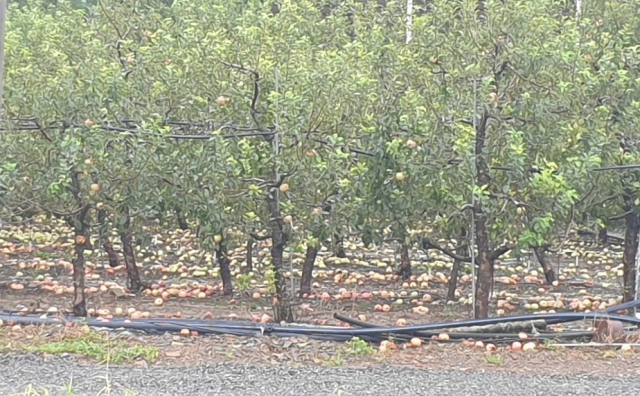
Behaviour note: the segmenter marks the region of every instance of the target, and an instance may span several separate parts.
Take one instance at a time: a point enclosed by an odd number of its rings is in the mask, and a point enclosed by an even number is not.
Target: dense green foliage
[[[315,247],[337,234],[356,233],[367,244],[393,239],[405,246],[420,242],[427,248],[449,250],[434,241],[459,237],[474,218],[480,269],[479,297],[486,302],[493,261],[508,250],[553,247],[565,230],[582,222],[586,212],[605,225],[609,218],[627,213],[628,243],[636,244],[639,184],[636,170],[593,172],[597,167],[638,163],[635,132],[640,106],[637,96],[640,22],[634,2],[589,1],[581,13],[557,0],[484,1],[463,1],[439,0],[414,13],[412,41],[406,43],[405,3],[396,2],[284,0],[279,2],[202,0],[159,2],[17,2],[10,5],[6,41],[5,115],[12,120],[0,136],[0,215],[8,218],[26,210],[66,217],[82,234],[91,223],[86,218],[99,208],[125,235],[138,234],[146,215],[177,208],[197,230],[204,246],[224,256],[225,249],[251,235]],[[631,282],[634,250],[627,253],[625,282]],[[633,285],[626,283],[625,297],[633,296]]]

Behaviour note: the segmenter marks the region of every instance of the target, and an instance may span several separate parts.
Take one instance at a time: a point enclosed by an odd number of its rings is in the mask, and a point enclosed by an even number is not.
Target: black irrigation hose
[[[597,317],[586,313],[582,318],[576,318],[575,315],[555,314],[550,314],[554,317],[547,319],[549,315],[535,314],[536,319],[545,319],[546,324],[557,324],[586,319],[614,319],[640,326],[640,321],[623,316],[615,315],[616,312],[629,309],[634,308],[640,305],[640,300],[635,300],[607,308]],[[486,324],[494,324],[514,322],[526,320],[535,320],[535,319],[521,319],[524,317],[531,317],[531,315],[521,315],[502,317],[506,320],[500,320],[500,318],[490,318],[495,320],[491,323],[486,319],[451,322],[453,325],[449,327],[442,327],[442,324],[436,324],[436,329],[456,328],[465,327],[476,326],[481,323]],[[500,340],[505,341],[508,339],[515,341],[519,339],[518,334],[498,333],[475,333],[453,332],[448,334],[450,339],[463,339],[472,338],[482,340]],[[596,334],[593,332],[565,332],[561,333],[541,333],[527,338],[531,340],[543,340],[563,338],[573,339],[587,337],[591,338]],[[361,321],[336,313],[333,317],[348,324],[371,329],[383,329],[384,327]],[[418,331],[413,334],[422,338],[426,338],[431,337],[440,333],[439,331],[429,330]],[[466,324],[461,326],[460,323]]]
[[[76,320],[60,317],[47,317],[31,315],[0,315],[0,319],[22,325],[44,325],[72,323],[84,323],[92,327],[114,329],[122,329],[143,331],[149,333],[179,332],[184,329],[210,335],[215,334],[253,337],[263,335],[282,337],[288,337],[305,336],[294,332],[280,332],[271,325],[262,325],[251,322],[235,323],[230,321],[216,320],[215,324],[191,319],[170,321],[161,319],[130,319],[100,320],[93,318],[75,318]],[[346,334],[320,334],[309,335],[308,338],[324,341],[344,342],[352,340],[353,336]],[[376,334],[360,336],[363,340],[374,343],[378,343],[386,339]]]
[[[23,324],[61,324],[69,321],[84,323],[91,326],[117,329],[121,328],[139,330],[147,332],[178,332],[184,329],[192,329],[203,334],[227,334],[241,336],[271,335],[280,337],[295,336],[305,336],[310,338],[327,340],[344,341],[357,337],[370,342],[379,342],[392,336],[398,339],[405,340],[409,337],[445,329],[523,321],[542,320],[555,324],[590,319],[612,319],[640,326],[640,319],[613,314],[618,311],[633,308],[640,305],[640,299],[612,307],[600,313],[573,313],[531,314],[482,319],[398,327],[346,328],[340,328],[321,326],[282,326],[274,324],[258,324],[251,322],[239,322],[219,320],[177,319],[164,319],[160,318],[146,319],[128,319],[120,318],[108,320],[102,320],[94,318],[66,318],[29,315],[4,315],[0,313],[0,319]]]
[[[506,342],[519,340],[519,333],[475,333],[453,332],[448,334],[450,340],[455,340],[474,339],[484,341],[502,341]],[[542,332],[535,335],[528,336],[528,340],[538,341],[563,338],[566,339],[591,338],[596,334],[594,332],[586,331],[577,331],[573,332]],[[335,312],[334,318],[354,326],[366,328],[380,328],[381,326],[351,318]],[[422,338],[429,339],[434,336],[438,336],[442,332],[438,331],[421,331],[414,334]]]
[[[640,300],[627,301],[628,302],[610,307],[602,311],[602,313],[612,315],[619,311],[622,311],[640,306]],[[355,319],[349,317],[338,313],[334,313],[333,317],[348,324],[368,328],[377,328],[382,326],[375,325]],[[555,319],[550,319],[544,320],[548,324],[557,324],[575,321],[572,319],[557,318]],[[524,321],[523,319],[518,320],[518,316],[504,316],[505,320],[494,324]],[[451,328],[468,327],[475,326],[472,324],[462,326],[451,326]],[[425,331],[425,333],[431,333],[428,335],[438,335],[439,332],[433,332]],[[543,319],[540,314],[536,314],[537,319]],[[463,333],[456,332],[456,334],[465,334]],[[477,333],[468,333],[472,335]],[[451,322],[454,323],[461,323],[459,322]]]
[[[387,334],[391,333],[398,334],[415,334],[416,332],[483,325],[488,325],[516,321],[527,321],[539,319],[558,319],[563,322],[567,322],[578,321],[588,319],[612,319],[640,326],[640,320],[638,319],[624,316],[599,313],[557,313],[555,314],[535,314],[473,320],[467,320],[455,322],[419,325],[399,327],[386,327],[363,329],[324,329],[319,327],[313,328],[294,329],[290,328],[274,326],[274,330],[281,332],[296,333],[303,335],[322,334],[348,334],[354,336]]]

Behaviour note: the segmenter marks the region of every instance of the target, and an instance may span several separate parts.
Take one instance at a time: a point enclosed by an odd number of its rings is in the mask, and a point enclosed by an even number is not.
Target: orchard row
[[[100,245],[116,264],[109,229],[117,229],[133,291],[143,287],[135,262],[135,244],[145,239],[141,227],[150,218],[173,213],[182,228],[194,227],[202,246],[214,253],[226,294],[233,292],[227,252],[237,244],[269,239],[274,275],[276,320],[292,320],[289,295],[282,272],[284,247],[294,243],[307,247],[300,292],[310,289],[314,263],[321,245],[359,237],[366,245],[396,242],[402,247],[398,276],[411,278],[410,249],[415,243],[425,250],[438,250],[462,263],[471,261],[470,244],[478,267],[476,315],[487,316],[495,261],[508,252],[532,248],[551,283],[555,276],[544,255],[562,245],[567,231],[595,219],[603,230],[618,220],[625,220],[624,299],[634,296],[638,228],[637,125],[640,108],[637,33],[640,22],[631,4],[594,1],[575,11],[554,0],[486,2],[480,11],[476,1],[435,1],[414,12],[409,25],[404,4],[343,1],[328,7],[321,1],[281,1],[276,9],[258,0],[234,4],[216,0],[197,0],[166,5],[163,1],[75,6],[71,3],[12,5],[9,12],[6,41],[5,123],[0,138],[0,215],[9,221],[40,213],[64,219],[75,233],[74,260],[75,314],[87,314],[84,293],[84,254],[93,231],[100,230]]]

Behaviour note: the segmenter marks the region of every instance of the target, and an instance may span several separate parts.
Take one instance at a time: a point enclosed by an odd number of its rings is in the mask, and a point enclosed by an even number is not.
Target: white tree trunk
[[[580,16],[582,11],[582,5],[583,1],[581,0],[576,0],[576,18],[577,20]]]
[[[407,0],[406,22],[406,44],[409,44],[412,38],[412,25],[413,19],[412,21],[413,7],[413,0]]]

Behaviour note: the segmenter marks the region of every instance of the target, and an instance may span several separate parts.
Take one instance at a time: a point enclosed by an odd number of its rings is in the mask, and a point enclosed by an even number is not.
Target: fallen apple
[[[215,101],[218,105],[226,105],[230,100],[231,99],[223,95],[218,96]]]

